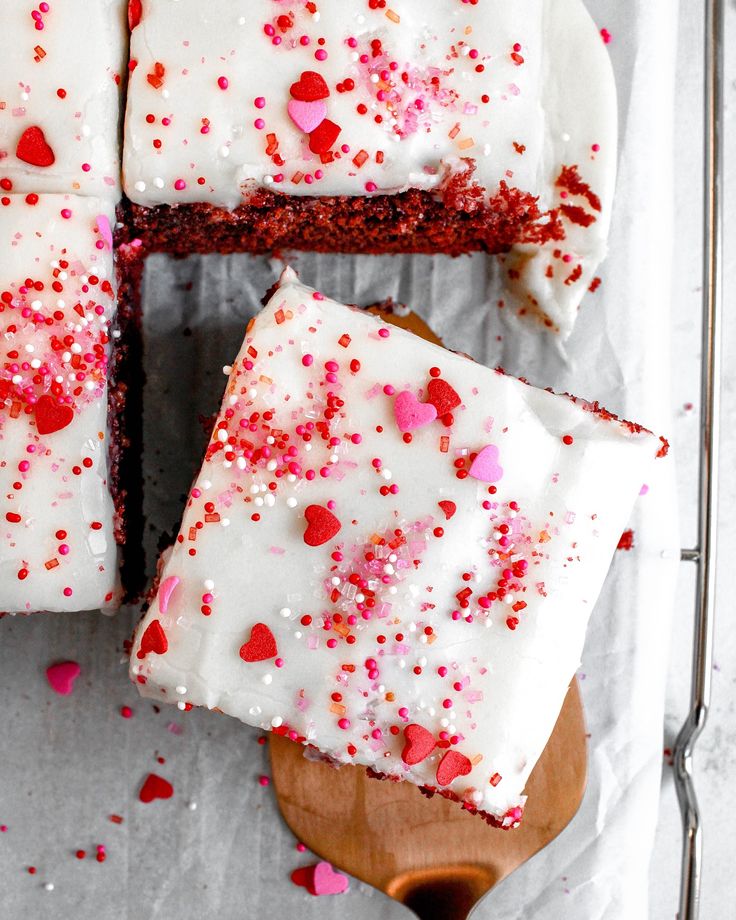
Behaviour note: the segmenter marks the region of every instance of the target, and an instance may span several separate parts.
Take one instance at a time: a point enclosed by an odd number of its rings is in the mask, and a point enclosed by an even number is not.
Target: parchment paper
[[[406,909],[354,881],[349,894],[334,898],[314,898],[287,881],[291,870],[308,862],[281,821],[270,791],[256,780],[268,767],[256,733],[233,720],[204,712],[157,711],[128,684],[119,648],[139,614],[132,609],[111,620],[92,614],[41,616],[0,623],[0,651],[5,704],[0,715],[0,821],[9,827],[0,837],[1,916],[87,920],[235,920],[298,914],[305,918],[409,918]],[[522,326],[496,305],[500,292],[493,258],[288,256],[304,281],[343,301],[365,304],[390,296],[415,308],[450,347],[542,385],[600,400],[608,408],[666,435],[669,430],[669,293],[671,233],[671,125],[676,21],[667,0],[590,1],[597,22],[610,31],[619,91],[621,154],[610,254],[601,272],[603,286],[585,300],[577,328],[565,347],[535,326]],[[473,917],[509,920],[644,920],[647,916],[647,872],[658,804],[666,664],[679,549],[673,463],[660,461],[632,520],[636,548],[618,554],[592,621],[580,675],[590,735],[589,785],[581,811],[561,837],[484,899]],[[244,256],[192,258],[179,262],[158,256],[148,260],[145,282],[145,447],[147,550],[152,564],[161,533],[174,529],[206,439],[199,418],[216,411],[224,384],[221,368],[237,353],[245,325],[284,262]],[[44,685],[43,667],[65,657],[79,661],[84,671],[71,698],[58,698]],[[140,782],[150,769],[175,783],[173,799],[144,805],[136,800]],[[95,844],[105,843],[108,858],[102,866],[93,860]],[[123,703],[134,708],[133,719],[117,715]],[[77,861],[72,854],[81,846],[92,855]],[[121,825],[108,821],[112,812],[125,818]]]

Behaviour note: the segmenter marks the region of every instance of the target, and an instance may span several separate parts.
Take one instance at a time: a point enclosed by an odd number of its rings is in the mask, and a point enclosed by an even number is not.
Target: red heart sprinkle
[[[329,119],[325,118],[315,130],[310,133],[309,148],[314,154],[323,154],[328,152],[335,142],[341,131],[340,127]]]
[[[317,547],[331,540],[341,530],[341,523],[335,515],[325,507],[313,504],[306,508],[304,514],[308,525],[304,535],[304,542],[310,546]]]
[[[47,142],[43,130],[37,126],[31,126],[24,131],[17,144],[16,153],[17,158],[32,165],[40,167],[48,167],[54,164],[55,160],[54,152]]]
[[[141,638],[140,645],[137,654],[138,659],[143,659],[148,653],[163,654],[168,650],[168,640],[159,619],[154,619],[148,625]]]
[[[142,16],[142,0],[129,0],[128,7],[128,18],[129,28],[131,31],[140,23]]]
[[[402,751],[401,757],[404,763],[410,766],[420,763],[428,757],[436,747],[436,742],[434,736],[425,728],[418,724],[409,724],[404,729],[404,734],[406,743]]]
[[[52,689],[57,693],[61,695],[68,695],[72,693],[74,686],[74,682],[79,675],[81,670],[79,664],[73,661],[65,661],[48,667],[46,671],[47,680]]]
[[[156,799],[166,799],[171,798],[174,792],[172,784],[162,777],[153,773],[149,773],[146,777],[139,793],[139,798],[142,803],[149,803]]]
[[[327,98],[330,94],[329,89],[327,84],[320,74],[313,71],[304,71],[297,82],[293,83],[290,88],[290,93],[293,98],[302,101],[313,101]]]
[[[449,385],[446,381],[440,378],[435,378],[430,380],[427,387],[428,397],[428,402],[436,407],[438,418],[450,412],[461,404],[461,399],[453,387]]]
[[[50,434],[65,428],[72,422],[74,415],[72,408],[67,405],[60,405],[51,395],[42,395],[35,406],[35,416],[37,429],[40,435]]]
[[[311,894],[314,894],[313,886],[314,872],[314,866],[299,867],[291,873],[291,880],[295,885],[306,888]]]
[[[464,755],[457,751],[449,750],[443,756],[437,768],[436,777],[438,785],[443,786],[447,786],[457,777],[469,774],[472,768],[471,761]]]
[[[240,657],[247,662],[256,662],[270,659],[276,657],[278,653],[276,641],[270,629],[264,624],[260,623],[256,623],[252,628],[250,638],[240,649]]]
[[[452,501],[448,500],[438,501],[438,506],[441,508],[445,515],[445,519],[449,520],[453,517],[456,512],[456,504]]]

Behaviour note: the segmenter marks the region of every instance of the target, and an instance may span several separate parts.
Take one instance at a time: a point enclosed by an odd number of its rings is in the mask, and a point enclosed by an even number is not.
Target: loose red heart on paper
[[[310,894],[317,896],[338,894],[346,891],[349,886],[349,880],[347,876],[338,872],[327,861],[321,861],[315,865],[298,868],[291,873],[291,879],[293,883],[308,890]]]
[[[436,779],[439,786],[445,786],[450,784],[456,777],[470,774],[472,767],[471,761],[464,755],[456,751],[450,750],[445,753],[440,762],[437,768]]]
[[[312,884],[314,873],[314,866],[299,867],[291,873],[291,881],[297,886],[306,888],[313,895]]]
[[[310,133],[309,148],[315,154],[323,154],[328,152],[335,142],[341,131],[341,128],[329,119],[325,118],[316,129]]]
[[[53,150],[46,140],[43,130],[37,126],[31,126],[24,131],[17,144],[16,153],[17,158],[31,165],[42,167],[48,167],[54,164],[55,158]]]
[[[154,619],[148,625],[141,638],[140,645],[137,654],[138,659],[143,659],[148,653],[163,654],[168,650],[168,640],[159,619]]]
[[[428,425],[437,418],[437,409],[430,403],[421,403],[410,390],[403,390],[396,398],[394,405],[394,414],[397,426],[401,432],[409,432]]]
[[[247,662],[256,662],[270,659],[276,657],[278,653],[277,644],[275,639],[270,629],[265,624],[257,623],[252,628],[250,638],[240,649],[240,657]]]
[[[334,538],[341,528],[341,522],[330,510],[322,506],[314,504],[306,508],[304,514],[308,525],[303,538],[306,544],[313,547],[320,546]]]
[[[173,797],[174,789],[171,783],[162,777],[153,773],[149,773],[144,781],[139,794],[139,798],[142,803],[149,803],[156,799],[167,799]]]
[[[436,747],[436,740],[430,731],[418,724],[409,724],[404,729],[405,745],[402,751],[401,758],[404,763],[410,766],[420,763],[428,757]]]
[[[81,670],[79,664],[73,661],[66,661],[48,667],[46,671],[46,676],[49,684],[54,691],[61,695],[70,695],[74,686],[74,682],[79,675]]]
[[[67,427],[72,422],[74,415],[73,409],[67,405],[60,405],[51,395],[42,395],[35,406],[35,416],[37,429],[40,435],[52,434]]]
[[[447,500],[438,501],[438,505],[442,510],[445,515],[445,519],[449,520],[453,517],[456,512],[456,505],[453,501]]]
[[[428,402],[435,406],[437,413],[439,417],[451,412],[461,404],[461,399],[453,387],[444,380],[440,378],[434,378],[429,381],[427,388],[428,396]]]
[[[499,451],[497,446],[493,445],[487,445],[478,453],[471,466],[468,472],[470,477],[488,483],[493,483],[499,480],[503,477],[503,469],[498,462],[499,456]]]
[[[330,95],[328,85],[320,74],[313,71],[304,71],[297,82],[293,83],[290,88],[290,94],[293,99],[309,102],[326,98]]]
[[[131,31],[140,23],[142,16],[142,0],[129,0],[128,7],[128,18],[129,28]]]

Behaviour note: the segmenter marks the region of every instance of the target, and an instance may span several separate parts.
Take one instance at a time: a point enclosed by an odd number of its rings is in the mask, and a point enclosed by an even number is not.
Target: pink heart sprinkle
[[[499,453],[497,446],[491,444],[486,446],[478,453],[469,470],[469,475],[473,478],[488,483],[493,483],[499,480],[503,477],[503,470],[498,461]]]
[[[55,692],[61,695],[70,695],[74,686],[74,682],[79,675],[81,670],[79,664],[73,661],[68,661],[53,665],[47,668],[46,673],[48,683]]]
[[[158,603],[160,614],[166,614],[170,600],[175,589],[181,581],[178,576],[169,576],[160,584],[158,595]]]
[[[319,126],[324,120],[327,114],[327,107],[325,102],[321,100],[309,101],[304,101],[295,99],[291,99],[288,103],[287,108],[288,113],[291,119],[297,127],[305,133],[309,134]]]
[[[437,408],[430,403],[420,403],[410,390],[405,390],[398,395],[394,403],[394,413],[397,425],[401,432],[409,432],[429,424],[437,418]]]
[[[312,881],[311,889],[316,896],[340,894],[348,890],[349,884],[349,880],[347,876],[334,870],[330,863],[325,861],[320,861],[314,868],[314,873]]]

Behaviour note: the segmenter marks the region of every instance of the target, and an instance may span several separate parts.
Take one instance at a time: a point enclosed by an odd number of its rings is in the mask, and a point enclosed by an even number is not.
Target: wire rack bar
[[[698,542],[695,548],[682,550],[682,559],[693,562],[697,567],[690,711],[678,735],[674,749],[675,782],[682,819],[683,835],[679,920],[697,920],[700,908],[702,873],[702,823],[694,782],[693,756],[697,741],[706,723],[710,705],[713,656],[716,570],[720,377],[722,278],[723,98],[725,0],[705,0],[705,75],[704,112],[705,118],[703,264],[703,294]]]

